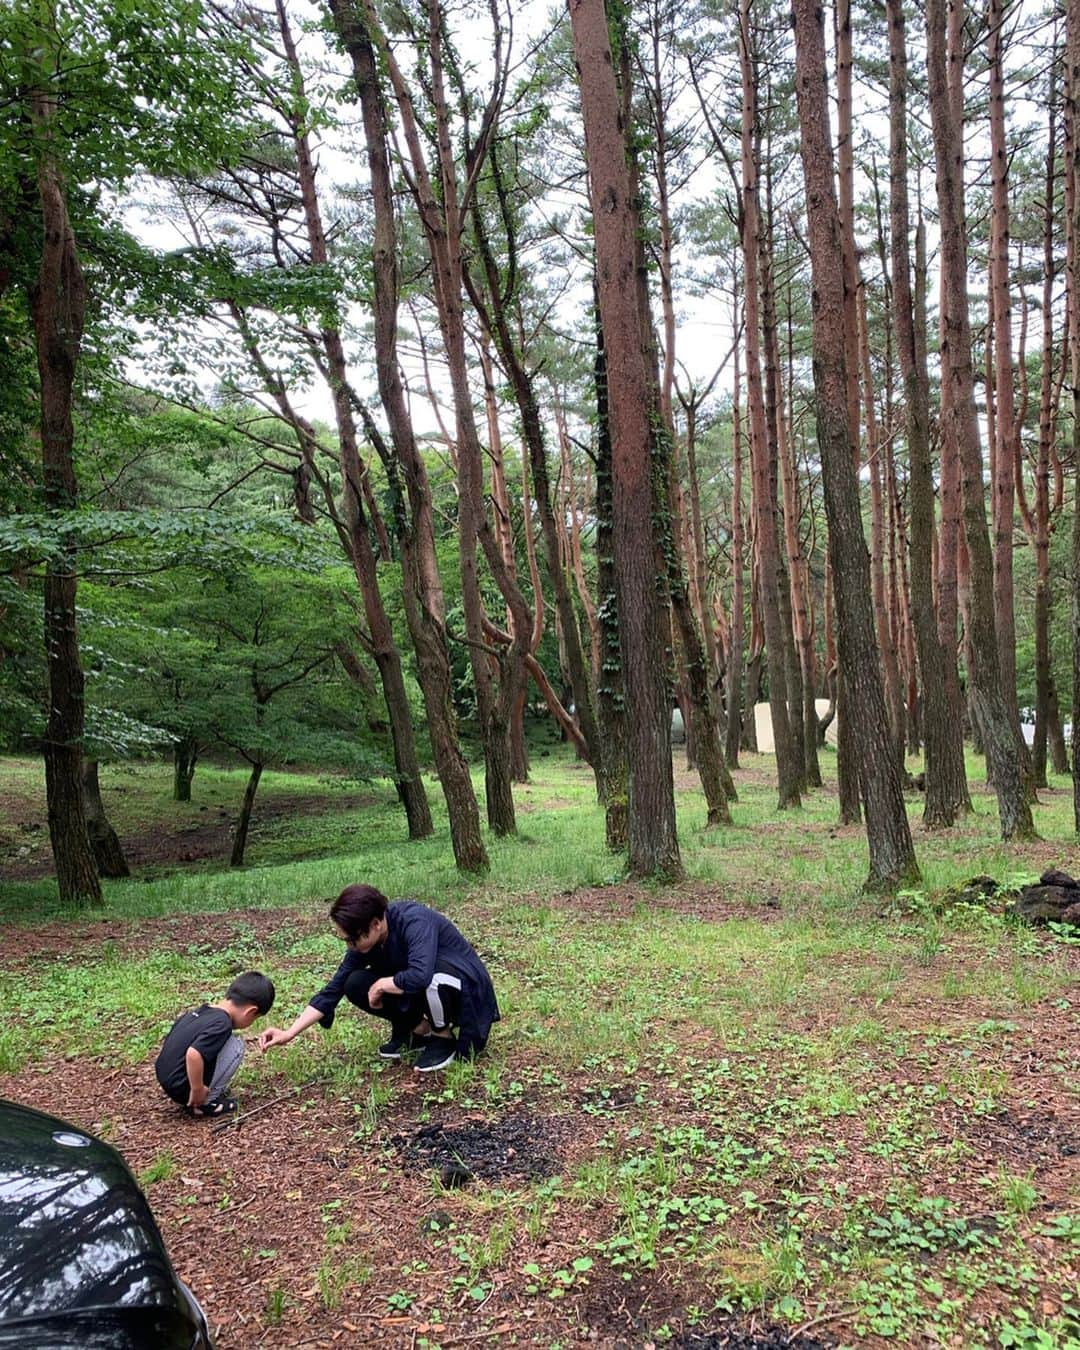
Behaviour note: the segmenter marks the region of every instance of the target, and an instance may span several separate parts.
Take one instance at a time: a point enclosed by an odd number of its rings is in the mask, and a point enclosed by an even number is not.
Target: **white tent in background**
[[[755,726],[758,751],[764,753],[775,753],[770,707],[768,702],[761,702],[754,705]],[[837,741],[837,718],[833,717],[826,731],[826,743],[835,748]],[[829,704],[828,699],[816,699],[814,705],[819,720],[828,712]]]

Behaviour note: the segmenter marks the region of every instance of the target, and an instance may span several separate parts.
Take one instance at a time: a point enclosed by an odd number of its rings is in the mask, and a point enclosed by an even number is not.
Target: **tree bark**
[[[795,447],[795,421],[792,403],[794,384],[794,331],[791,280],[789,276],[787,301],[788,413],[781,421],[779,440],[785,538],[791,594],[793,632],[798,652],[799,686],[802,696],[802,710],[798,725],[802,746],[804,783],[809,787],[822,787],[822,780],[819,761],[816,706],[817,662],[814,646],[813,601],[809,566],[799,531],[801,504],[797,481]]]
[[[747,395],[749,408],[755,542],[769,684],[769,701],[778,777],[778,808],[799,807],[802,755],[792,738],[785,666],[785,643],[780,593],[781,569],[777,532],[774,465],[770,461],[770,451],[775,448],[775,438],[769,434],[761,370],[760,334],[761,330],[759,265],[760,217],[758,196],[756,72],[751,41],[750,0],[740,0],[740,53],[742,77],[742,112],[741,135],[742,156],[741,213],[745,286]]]
[[[174,763],[173,786],[173,800],[180,802],[187,802],[191,800],[191,787],[199,755],[200,748],[197,742],[190,738],[184,737],[174,743],[173,752]]]
[[[656,658],[666,647],[668,622],[658,585],[664,567],[654,548],[642,546],[657,536],[654,513],[662,503],[651,460],[650,389],[643,349],[644,340],[637,300],[636,241],[641,224],[631,192],[626,140],[610,46],[603,0],[570,0],[570,14],[580,87],[596,251],[599,306],[604,336],[612,447],[613,535],[620,643],[627,701],[634,714],[627,728],[629,776],[629,871],[635,877],[679,877],[682,873],[676,830],[670,732],[670,698],[664,662]]]
[[[905,397],[906,434],[909,465],[910,590],[919,666],[922,679],[922,730],[925,749],[925,788],[924,823],[929,830],[953,825],[966,797],[962,749],[956,764],[949,729],[952,711],[946,686],[945,661],[935,614],[933,588],[934,488],[930,441],[929,382],[924,344],[918,343],[910,266],[906,96],[907,64],[903,0],[887,0],[890,43],[890,186],[893,310]]]
[[[398,471],[404,479],[409,508],[408,517],[398,495],[396,525],[401,550],[404,608],[415,650],[433,754],[447,806],[455,860],[460,871],[484,871],[489,863],[481,835],[478,809],[468,766],[461,752],[452,701],[453,679],[447,643],[443,594],[437,566],[431,493],[426,469],[415,440],[397,361],[398,282],[394,199],[390,176],[386,128],[372,41],[351,0],[329,0],[333,19],[351,60],[362,108],[373,204],[373,303],[377,376],[381,400],[390,428],[397,470],[386,461],[395,485]]]
[[[1020,728],[1016,689],[1016,647],[1013,552],[1015,494],[1014,485],[1015,462],[1019,451],[1020,424],[1016,414],[1012,338],[1009,242],[1008,150],[1006,138],[1003,55],[1005,18],[1005,0],[987,0],[991,204],[990,219],[990,293],[993,339],[993,433],[997,456],[992,469],[994,618],[998,644],[1001,690],[1009,715],[1026,792],[1033,789],[1030,756]]]
[[[837,0],[834,16],[838,121],[837,147],[838,201],[844,283],[844,333],[849,429],[856,467],[859,463],[860,393],[858,374],[857,258],[854,228],[854,166],[852,81],[853,65],[851,11],[850,0]],[[848,711],[847,673],[841,661],[837,669],[836,694],[838,791],[841,823],[859,823],[861,816],[856,758],[859,753]]]
[[[502,437],[494,379],[494,369],[490,353],[490,332],[486,327],[481,335],[480,353],[488,436],[488,455],[490,467],[490,490],[494,513],[494,526],[500,552],[508,573],[517,585],[517,567],[514,544],[509,493],[506,478]],[[528,782],[528,759],[524,731],[524,714],[528,679],[523,669],[518,682],[519,687],[510,710],[507,730],[511,784]],[[530,628],[529,652],[536,655],[536,622]],[[514,620],[512,611],[507,606],[506,621],[512,633]],[[525,525],[529,529],[530,523],[526,518]]]
[[[377,24],[373,4],[365,4],[366,19],[388,73],[400,113],[411,173],[407,179],[419,214],[432,267],[433,291],[454,402],[458,465],[458,529],[463,609],[485,753],[488,824],[495,834],[510,834],[516,830],[510,772],[508,729],[511,713],[519,691],[533,623],[523,594],[506,569],[484,502],[483,453],[472,404],[462,298],[464,281],[463,226],[471,182],[488,151],[488,136],[496,118],[498,95],[493,95],[483,115],[478,141],[466,145],[467,186],[461,189],[452,138],[446,86],[443,17],[439,0],[426,0],[426,87],[433,121],[437,191],[425,158],[411,95],[391,48]],[[499,677],[496,681],[483,641],[484,613],[476,545],[513,616],[512,646],[499,665]],[[502,81],[500,31],[495,29],[495,52],[498,77]]]
[[[390,724],[397,791],[406,813],[409,839],[430,837],[434,828],[416,750],[414,729],[400,656],[378,584],[376,555],[371,540],[364,488],[369,474],[360,453],[349,387],[347,360],[338,324],[324,320],[320,334],[325,360],[325,371],[333,403],[339,443],[339,457],[349,557],[361,592],[374,660],[379,673]],[[312,265],[327,267],[329,254],[316,185],[316,172],[305,124],[290,110],[300,189]],[[279,27],[296,98],[305,99],[303,76],[283,1],[276,0]]]
[[[967,782],[964,750],[965,701],[960,683],[958,657],[959,582],[960,557],[962,548],[960,467],[954,420],[949,416],[950,394],[946,380],[941,386],[939,418],[941,439],[940,468],[941,525],[938,542],[937,617],[945,674],[945,693],[948,716],[948,764],[958,765],[954,788],[960,794],[958,811],[965,814],[973,809]],[[920,217],[916,232],[916,350],[923,355],[928,348],[925,287],[919,280],[926,274],[925,224]]]
[[[487,289],[481,300],[477,286],[470,284],[471,293],[493,335],[501,361],[513,387],[533,481],[533,487],[556,608],[565,647],[567,671],[573,693],[575,712],[587,750],[587,760],[595,765],[597,754],[597,731],[591,686],[567,569],[561,557],[558,528],[552,503],[545,436],[535,389],[534,373],[527,369],[522,352],[512,330],[504,293],[478,205],[473,201],[474,228]],[[493,163],[497,182],[501,185],[496,158]],[[508,237],[508,247],[514,248],[513,237]],[[504,202],[502,208],[506,213],[510,207]],[[519,315],[518,332],[522,328]]]
[[[963,197],[963,133],[948,83],[945,0],[927,0],[928,91],[933,130],[942,239],[941,262],[944,297],[942,355],[945,382],[950,386],[948,404],[961,465],[964,530],[969,555],[971,588],[970,623],[972,662],[970,681],[987,753],[988,766],[997,795],[1002,834],[1005,839],[1034,837],[1034,826],[1022,775],[1015,733],[1002,683],[993,601],[993,561],[987,529],[983,480],[983,465],[974,392],[966,271],[967,263],[966,228]]]
[[[1074,507],[1071,557],[1073,582],[1071,607],[1073,691],[1072,700],[1072,764],[1074,831],[1080,836],[1080,754],[1077,749],[1080,736],[1080,585],[1077,580],[1080,576],[1080,11],[1074,3],[1067,6],[1065,101],[1065,190],[1067,251],[1067,301],[1072,399],[1072,432]]]
[[[613,460],[604,339],[597,298],[595,309],[596,344],[593,373],[597,413],[596,510],[596,552],[599,637],[599,677],[597,681],[597,710],[600,739],[599,768],[603,778],[601,796],[605,811],[606,846],[613,852],[626,852],[629,844],[628,798],[629,774],[625,711],[625,686],[620,644],[613,536]]]
[[[240,811],[235,829],[229,867],[243,867],[247,840],[254,802],[264,766],[261,762],[253,762],[245,789]]]
[[[857,304],[859,357],[862,375],[864,425],[866,430],[866,456],[870,477],[871,503],[871,540],[870,567],[876,640],[883,672],[885,695],[898,771],[902,781],[904,773],[904,719],[896,636],[890,624],[890,608],[885,576],[886,526],[882,460],[885,452],[878,424],[870,351],[865,287],[857,273],[859,292]]]
[[[118,879],[130,877],[130,870],[117,835],[107,817],[100,793],[98,761],[84,758],[81,767],[81,775],[88,832],[97,867],[101,878]]]
[[[736,342],[734,354],[734,368],[732,414],[732,486],[731,509],[732,553],[732,607],[730,631],[730,647],[727,663],[727,722],[725,755],[729,769],[737,768],[745,711],[743,698],[745,609],[743,497],[742,480],[743,462],[739,346]],[[750,705],[750,721],[753,722],[753,709]],[[737,310],[737,293],[733,303]]]
[[[85,320],[86,300],[85,283],[69,215],[61,174],[50,142],[56,108],[54,96],[36,92],[31,99],[31,118],[42,143],[37,179],[43,230],[39,274],[30,298],[40,386],[43,486],[46,508],[55,513],[74,511],[78,499],[73,460],[73,389]],[[76,555],[66,536],[62,536],[46,564],[44,587],[44,628],[49,708],[44,744],[48,823],[61,903],[83,906],[102,906],[103,897],[87,826],[81,780],[84,726],[84,686],[76,624]]]
[[[793,7],[796,50],[796,81],[812,275],[813,359],[817,422],[837,605],[839,656],[846,677],[847,711],[858,746],[859,777],[866,813],[870,860],[868,888],[890,890],[918,878],[918,873],[890,731],[875,637],[871,600],[869,559],[862,528],[856,468],[848,408],[848,378],[845,361],[845,284],[839,215],[833,185],[832,143],[829,130],[823,16],[815,0],[795,0]]]
[[[1036,570],[1035,615],[1035,664],[1036,698],[1034,744],[1032,756],[1034,786],[1047,787],[1047,759],[1053,691],[1050,639],[1053,598],[1049,561],[1052,525],[1050,487],[1052,450],[1056,434],[1058,381],[1055,376],[1056,354],[1053,324],[1055,171],[1057,151],[1057,110],[1053,75],[1051,73],[1044,185],[1042,366],[1040,388],[1038,448],[1035,471],[1035,500],[1032,515],[1023,517],[1034,547]],[[1018,437],[1016,448],[1016,474],[1022,473],[1023,456]]]

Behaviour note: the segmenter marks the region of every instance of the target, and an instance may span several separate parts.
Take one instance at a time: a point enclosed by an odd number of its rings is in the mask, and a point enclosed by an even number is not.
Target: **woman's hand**
[[[266,1028],[259,1036],[258,1043],[260,1050],[264,1052],[274,1046],[288,1044],[302,1032],[322,1019],[322,1012],[310,1004],[295,1020],[286,1031],[275,1027]]]
[[[381,977],[372,984],[368,992],[368,1003],[373,1009],[381,1008],[384,995],[400,996],[402,992],[391,977]]]

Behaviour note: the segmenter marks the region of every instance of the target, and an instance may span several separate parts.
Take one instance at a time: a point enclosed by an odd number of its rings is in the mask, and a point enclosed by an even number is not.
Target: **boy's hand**
[[[209,1097],[209,1089],[204,1083],[198,1087],[192,1087],[189,1095],[188,1106],[194,1108],[203,1106],[207,1101]]]
[[[270,1027],[263,1031],[258,1038],[259,1049],[264,1052],[273,1046],[289,1044],[291,1038],[287,1032],[275,1027]]]

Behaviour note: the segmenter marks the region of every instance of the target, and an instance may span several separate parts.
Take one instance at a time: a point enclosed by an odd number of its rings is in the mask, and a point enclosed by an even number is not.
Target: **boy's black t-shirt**
[[[199,1008],[182,1014],[176,1021],[167,1036],[155,1064],[155,1071],[159,1083],[168,1095],[178,1102],[187,1103],[190,1093],[185,1054],[189,1048],[197,1049],[204,1061],[204,1081],[208,1086],[212,1079],[218,1055],[233,1032],[232,1021],[224,1010],[204,1004]]]

